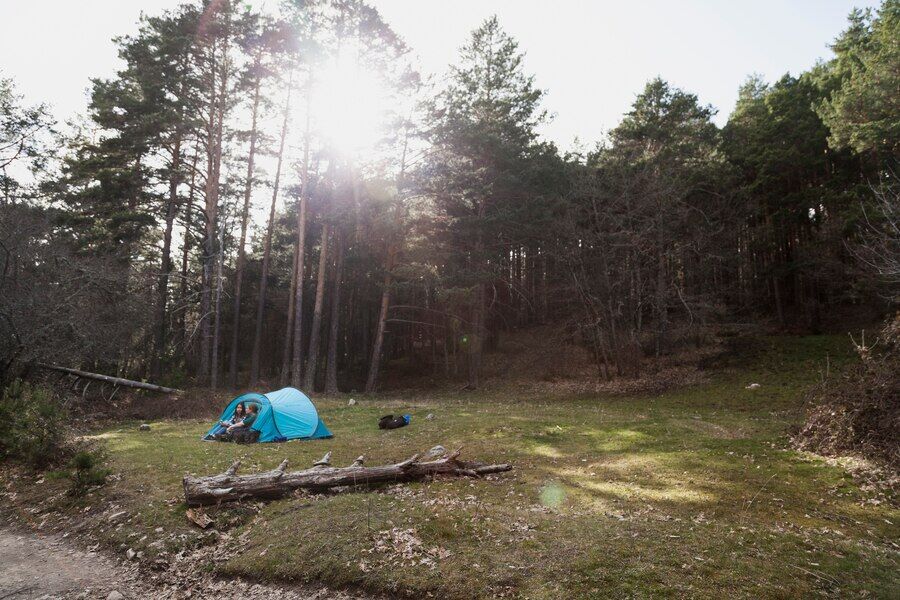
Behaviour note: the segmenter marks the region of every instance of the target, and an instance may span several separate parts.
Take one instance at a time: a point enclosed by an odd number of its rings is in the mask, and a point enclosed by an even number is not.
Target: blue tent
[[[294,388],[289,387],[265,394],[247,393],[233,399],[221,414],[220,420],[230,419],[239,403],[243,402],[247,405],[254,402],[260,406],[259,415],[251,427],[260,432],[258,442],[284,441],[294,439],[310,439],[331,438],[332,434],[320,418],[314,405],[304,393]],[[215,425],[207,434],[208,435],[216,429]]]

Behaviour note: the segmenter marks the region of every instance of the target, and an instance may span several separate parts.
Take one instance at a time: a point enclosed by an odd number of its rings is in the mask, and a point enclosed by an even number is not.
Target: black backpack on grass
[[[402,416],[387,415],[380,418],[378,423],[379,429],[395,429],[403,427],[408,424],[408,420]]]

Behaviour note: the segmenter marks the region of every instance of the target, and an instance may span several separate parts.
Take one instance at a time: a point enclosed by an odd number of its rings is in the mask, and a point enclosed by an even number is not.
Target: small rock
[[[127,514],[127,511],[121,511],[113,514],[108,517],[108,521],[110,522],[114,522],[115,521],[121,517]]]
[[[107,599],[108,600],[125,600],[125,596],[117,590],[113,590],[108,594]]]
[[[429,413],[426,417],[427,420],[432,420],[435,418],[433,413]]]
[[[760,384],[756,383],[752,383],[747,386],[746,387],[745,389],[753,390],[758,389],[761,387]]]
[[[129,548],[126,552],[126,556],[128,560],[131,560],[135,558],[137,554],[133,549]]]
[[[139,430],[142,431],[150,431],[151,429],[150,425],[145,423],[139,426]]]
[[[348,406],[353,406],[357,403],[355,399],[351,398],[350,398],[348,402]]]
[[[445,448],[441,445],[436,445],[427,452],[427,456],[432,457],[442,456],[447,452]]]

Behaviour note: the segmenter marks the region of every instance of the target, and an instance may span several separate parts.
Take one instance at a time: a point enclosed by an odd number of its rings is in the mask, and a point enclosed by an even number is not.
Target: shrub
[[[806,422],[794,440],[798,448],[828,455],[855,453],[900,469],[900,314],[883,329],[879,342],[881,346],[879,353],[874,346],[857,345],[860,361],[838,377],[830,379],[815,387],[810,393],[811,406]]]
[[[70,470],[67,475],[73,484],[68,493],[73,496],[81,496],[91,487],[103,485],[106,481],[107,476],[110,474],[110,470],[99,466],[102,459],[100,455],[94,452],[84,450],[76,453],[70,461]]]
[[[0,401],[0,460],[11,459],[20,460],[34,468],[44,468],[64,456],[66,433],[68,422],[65,410],[46,388],[32,386],[15,380],[4,389]]]

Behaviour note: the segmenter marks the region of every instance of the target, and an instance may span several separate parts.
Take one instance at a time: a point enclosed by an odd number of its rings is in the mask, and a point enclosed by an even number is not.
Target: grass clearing
[[[219,473],[239,457],[244,472],[273,468],[286,456],[292,468],[306,468],[330,449],[335,466],[344,466],[363,453],[370,464],[400,460],[437,444],[463,448],[463,458],[514,463],[515,471],[483,480],[448,480],[386,488],[377,492],[303,496],[260,505],[259,511],[224,510],[215,515],[221,525],[230,522],[230,542],[240,548],[235,558],[209,566],[218,572],[265,580],[321,581],[326,584],[415,597],[692,597],[789,598],[817,596],[898,597],[900,511],[886,503],[878,504],[840,468],[788,448],[786,431],[799,417],[801,392],[818,377],[827,353],[832,366],[848,358],[848,346],[842,338],[823,336],[802,338],[770,338],[750,362],[715,373],[709,383],[650,397],[543,397],[506,391],[413,397],[357,397],[358,405],[349,407],[346,397],[315,400],[335,439],[246,446],[199,442],[207,421],[155,422],[151,433],[140,433],[131,423],[97,433],[119,478],[100,492],[103,500],[129,511],[130,522],[113,526],[98,516],[98,531],[109,544],[125,544],[158,556],[209,540],[187,525],[180,497],[183,473]],[[377,417],[389,412],[413,414],[410,427],[392,431],[377,430]],[[157,526],[175,534],[175,543],[154,545]],[[757,391],[744,389],[750,381],[762,385]]]

